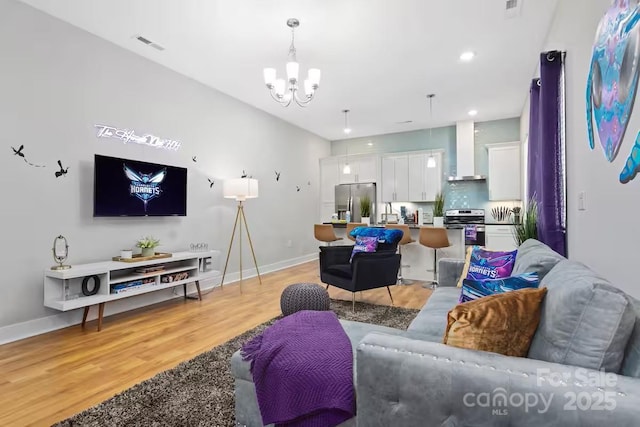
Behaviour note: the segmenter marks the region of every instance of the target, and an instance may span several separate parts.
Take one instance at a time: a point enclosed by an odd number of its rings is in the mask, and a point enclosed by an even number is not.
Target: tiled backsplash
[[[521,201],[488,201],[488,190],[486,181],[459,181],[455,182],[445,182],[443,186],[445,191],[445,210],[450,209],[485,209],[485,220],[488,224],[498,222],[491,216],[491,209],[500,206],[506,206],[510,208],[517,206],[522,206]],[[433,203],[425,203],[397,202],[392,204],[394,212],[399,214],[402,206],[406,207],[407,211],[413,212],[420,208],[425,212],[431,212],[433,208]],[[380,212],[384,212],[384,206],[382,206]]]

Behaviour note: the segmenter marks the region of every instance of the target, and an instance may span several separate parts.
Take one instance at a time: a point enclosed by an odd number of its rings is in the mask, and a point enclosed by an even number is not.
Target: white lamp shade
[[[430,156],[427,161],[427,168],[435,168],[436,166],[436,159],[432,156]]]
[[[347,163],[346,163],[343,168],[343,174],[351,174],[351,169],[349,164]]]
[[[299,70],[299,65],[297,62],[291,61],[286,63],[286,67],[287,77],[289,81],[296,81],[298,80]]]
[[[263,71],[265,83],[267,85],[273,85],[276,79],[276,69],[274,68],[265,68]]]
[[[312,85],[319,85],[320,77],[321,77],[321,73],[320,69],[312,68],[308,70],[308,78]]]
[[[241,201],[252,198],[257,198],[259,193],[258,188],[258,180],[249,178],[237,178],[235,179],[228,179],[223,182],[223,194],[224,198],[232,198]]]

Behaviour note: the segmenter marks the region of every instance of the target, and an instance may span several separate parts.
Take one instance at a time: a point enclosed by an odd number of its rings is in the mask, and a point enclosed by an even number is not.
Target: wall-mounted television
[[[94,217],[136,216],[186,216],[187,190],[187,169],[179,167],[99,155],[95,155],[94,168]]]

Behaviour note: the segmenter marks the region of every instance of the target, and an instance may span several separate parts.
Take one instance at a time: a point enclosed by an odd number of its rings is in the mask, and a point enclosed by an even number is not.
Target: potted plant
[[[531,198],[528,203],[521,221],[514,224],[514,238],[518,246],[528,239],[532,238],[537,239],[537,229],[538,209],[538,205],[535,199]]]
[[[444,227],[444,211],[445,197],[442,192],[438,192],[436,195],[433,208],[433,227]]]
[[[150,236],[137,240],[136,246],[142,250],[141,255],[144,257],[151,256],[155,255],[155,248],[159,245],[160,241]]]
[[[371,204],[371,200],[369,196],[365,195],[360,199],[360,204],[361,222],[367,224],[365,225],[370,225]]]
[[[521,220],[521,208],[518,206],[511,208],[511,212],[513,213],[513,223],[515,224],[519,224]]]

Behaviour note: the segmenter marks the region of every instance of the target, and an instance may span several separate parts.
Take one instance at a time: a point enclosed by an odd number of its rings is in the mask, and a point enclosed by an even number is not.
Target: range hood
[[[467,181],[485,181],[487,176],[475,174],[474,154],[475,148],[474,121],[456,122],[456,148],[457,174],[448,178],[448,182]]]

